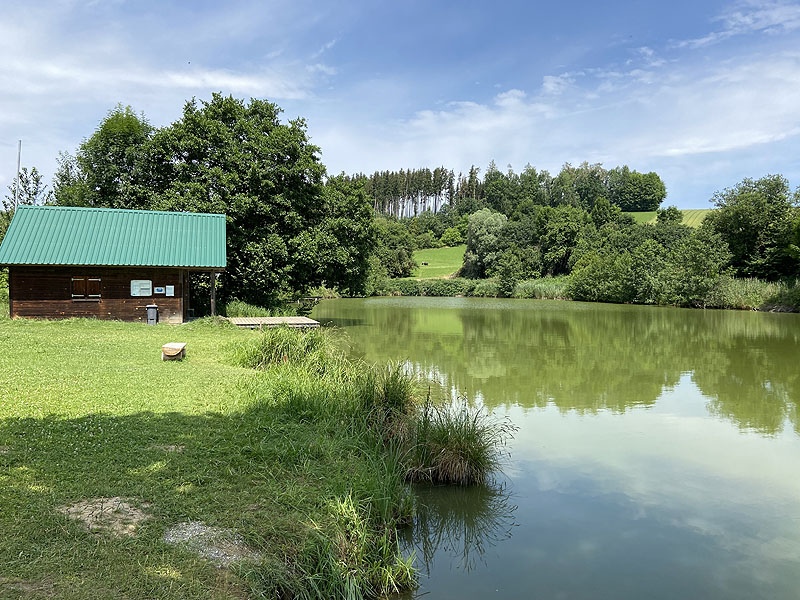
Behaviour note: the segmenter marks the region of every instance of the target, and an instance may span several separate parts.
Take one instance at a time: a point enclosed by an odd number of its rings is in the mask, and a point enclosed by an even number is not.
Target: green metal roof
[[[0,247],[0,265],[87,265],[185,267],[219,269],[226,267],[226,222],[225,215],[135,210],[42,206],[20,206],[16,211]]]

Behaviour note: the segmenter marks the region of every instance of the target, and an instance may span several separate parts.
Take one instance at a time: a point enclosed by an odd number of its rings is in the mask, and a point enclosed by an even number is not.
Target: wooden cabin
[[[212,272],[211,281],[226,267],[226,224],[225,215],[114,209],[42,206],[19,206],[0,246],[0,265],[9,267],[9,305],[11,317],[59,318],[86,317],[132,321],[147,321],[147,305],[157,305],[159,320],[174,323],[183,323],[190,314],[189,297],[190,272]],[[215,287],[211,285],[212,315],[215,311]]]

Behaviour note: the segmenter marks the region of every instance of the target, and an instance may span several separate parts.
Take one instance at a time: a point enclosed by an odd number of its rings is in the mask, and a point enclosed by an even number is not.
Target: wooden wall
[[[40,317],[53,319],[75,317],[88,317],[146,322],[146,304],[156,304],[159,308],[159,321],[177,323],[184,322],[184,282],[189,278],[182,269],[134,267],[43,267],[9,266],[9,288],[10,310],[12,317]],[[100,277],[100,298],[76,300],[72,298],[72,277]],[[175,287],[174,297],[167,297],[163,294],[155,294],[149,297],[130,297],[130,283],[132,279],[152,280],[153,288],[171,285]]]

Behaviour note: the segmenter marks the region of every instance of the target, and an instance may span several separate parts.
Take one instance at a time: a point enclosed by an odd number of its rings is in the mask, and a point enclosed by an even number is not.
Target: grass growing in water
[[[514,435],[516,428],[507,420],[499,420],[480,409],[472,408],[464,401],[460,406],[433,404],[429,397],[415,415],[413,443],[409,460],[410,467],[408,473],[409,478],[414,481],[463,485],[484,484],[492,473],[500,469],[506,440]]]

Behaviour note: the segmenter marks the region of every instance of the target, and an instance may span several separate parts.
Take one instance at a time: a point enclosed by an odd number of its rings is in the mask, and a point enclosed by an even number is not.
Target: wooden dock
[[[300,316],[291,316],[287,317],[228,317],[227,320],[239,327],[252,329],[273,328],[273,327],[286,326],[296,328],[317,328],[321,325],[319,322],[309,318]]]

